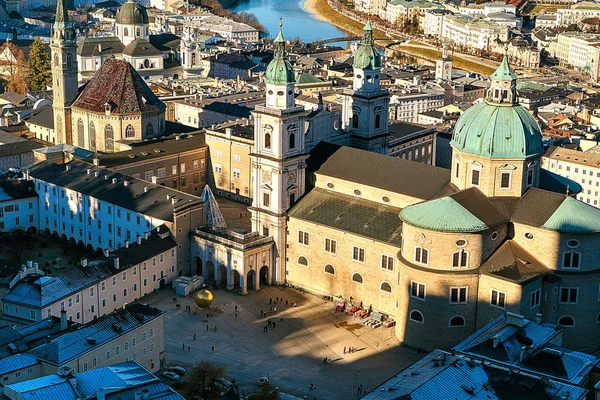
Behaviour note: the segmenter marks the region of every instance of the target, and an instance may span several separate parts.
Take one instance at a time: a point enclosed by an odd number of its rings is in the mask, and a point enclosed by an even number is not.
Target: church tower
[[[448,81],[452,81],[452,61],[448,54],[448,46],[445,42],[442,51],[442,58],[436,61],[436,67],[435,76],[436,80]]]
[[[183,77],[185,78],[197,76],[202,72],[202,63],[201,50],[203,50],[198,42],[197,32],[194,27],[187,23],[183,28],[183,32],[180,43],[180,58],[183,71]]]
[[[282,32],[282,25],[280,21],[280,29],[275,41],[275,54],[266,71],[266,105],[256,106],[253,112],[254,122],[254,154],[252,154],[252,169],[254,196],[251,209],[253,231],[274,239],[275,245],[274,268],[269,272],[271,281],[282,284],[285,280],[285,260],[287,233],[287,212],[297,199],[303,195],[305,190],[305,162],[306,158],[304,136],[304,107],[295,105],[295,80],[293,68],[286,58],[285,42]]]
[[[453,156],[451,182],[461,189],[477,186],[487,197],[519,197],[531,187],[539,187],[540,158],[544,151],[540,127],[532,115],[519,104],[516,87],[517,77],[505,56],[499,67],[491,76],[491,82],[484,101],[471,107],[460,117],[455,126],[453,139],[450,143],[453,148]]]
[[[78,72],[76,54],[77,47],[75,30],[69,19],[67,8],[65,0],[58,0],[55,20],[50,44],[52,63],[53,103],[53,107],[55,134],[55,144],[65,143],[72,144],[72,135],[70,105],[78,97]]]
[[[347,89],[343,92],[342,105],[342,129],[350,133],[350,146],[387,155],[388,137],[388,108],[390,99],[389,92],[380,88],[381,56],[379,50],[374,44],[372,24],[369,19],[363,30],[364,34],[360,44],[354,56],[353,71],[353,90]]]

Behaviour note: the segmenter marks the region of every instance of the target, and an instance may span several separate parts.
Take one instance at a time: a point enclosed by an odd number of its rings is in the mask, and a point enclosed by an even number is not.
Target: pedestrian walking
[[[193,337],[193,341],[196,341],[196,333],[194,333]]]
[[[269,300],[269,304],[271,305],[273,301],[273,300],[271,297]]]
[[[190,346],[187,347],[188,351],[190,351]]]
[[[272,312],[273,307],[271,305],[270,307],[270,311],[268,312]]]
[[[273,311],[276,312],[276,307],[275,308],[274,306]]]
[[[207,324],[206,329],[208,331],[209,331],[209,327]]]
[[[209,317],[209,313],[206,314],[207,320]]]
[[[185,350],[185,343],[183,343],[182,346],[182,350]]]
[[[237,320],[237,315],[239,314],[235,313],[235,317]]]
[[[272,327],[275,328],[275,324],[276,325],[274,321],[272,323]]]
[[[173,302],[176,302],[176,298],[174,296],[173,298]]]
[[[265,332],[268,332],[268,326],[265,326]]]
[[[280,301],[279,300],[279,297],[276,297],[276,302]]]
[[[215,324],[214,329],[216,331],[217,331],[217,327]]]
[[[288,300],[286,298],[286,306],[288,306]]]
[[[346,346],[344,346],[343,353],[344,354],[346,354]]]
[[[213,344],[212,349],[212,353],[216,352],[215,351],[215,348]]]

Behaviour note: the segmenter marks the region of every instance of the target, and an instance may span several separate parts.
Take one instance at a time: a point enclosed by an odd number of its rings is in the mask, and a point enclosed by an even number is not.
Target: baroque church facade
[[[65,0],[59,0],[51,43],[52,70],[54,94],[53,109],[56,143],[72,144],[92,151],[111,152],[120,151],[130,141],[138,141],[162,135],[165,129],[165,114],[166,106],[152,92],[143,79],[129,61],[112,58],[107,58],[80,94],[78,84],[78,69],[76,59],[77,46],[75,29],[69,20]]]

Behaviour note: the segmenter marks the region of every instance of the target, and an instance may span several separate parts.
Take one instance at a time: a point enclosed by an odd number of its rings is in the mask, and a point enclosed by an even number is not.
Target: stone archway
[[[241,288],[240,287],[240,275],[238,271],[237,270],[233,270],[232,273],[232,288],[237,289]]]
[[[215,267],[213,262],[212,261],[208,261],[206,264],[206,270],[204,275],[208,282],[214,282],[215,280]]]
[[[256,271],[252,270],[249,270],[247,274],[247,281],[246,279],[247,285],[247,289],[250,289],[257,290],[256,283]]]
[[[270,284],[269,275],[269,267],[265,265],[260,268],[259,276],[260,278],[260,284],[263,285],[268,285]]]
[[[202,261],[200,257],[196,257],[195,260],[196,269],[195,274],[198,275],[202,275]]]
[[[223,265],[222,264],[219,268],[219,278],[220,276],[219,284],[222,285],[226,286],[227,284],[227,268]]]

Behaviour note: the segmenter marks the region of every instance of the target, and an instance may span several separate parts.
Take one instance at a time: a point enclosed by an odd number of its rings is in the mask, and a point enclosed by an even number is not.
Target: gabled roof
[[[134,57],[157,56],[162,56],[162,52],[154,47],[150,42],[142,38],[137,38],[125,46],[122,53],[129,56]]]
[[[500,248],[493,253],[482,265],[480,269],[480,274],[489,275],[514,282],[520,284],[524,284],[530,281],[541,277],[549,273],[549,270],[538,260],[530,254],[516,242],[509,240],[502,244]]]
[[[317,174],[341,179],[402,194],[424,200],[432,197],[450,183],[450,170],[400,158],[387,156],[363,150],[342,146],[330,156],[326,160],[316,172]]]
[[[111,114],[133,114],[163,110],[165,106],[154,94],[132,65],[127,61],[109,58],[102,65],[73,104],[72,107],[79,108],[98,113],[104,113],[106,104],[111,104]]]
[[[84,57],[107,55],[118,55],[123,52],[124,46],[118,37],[89,37],[78,42],[77,55]]]

